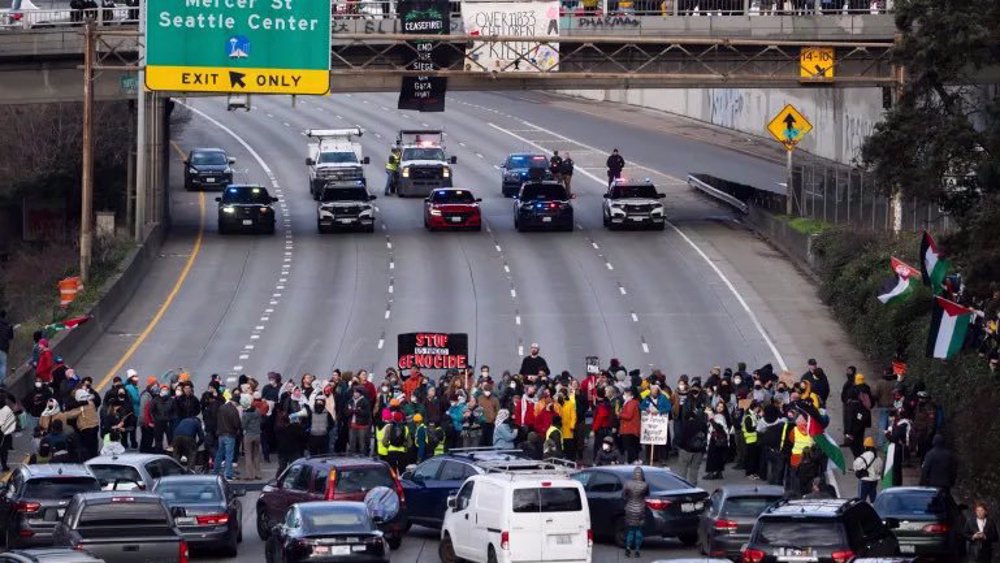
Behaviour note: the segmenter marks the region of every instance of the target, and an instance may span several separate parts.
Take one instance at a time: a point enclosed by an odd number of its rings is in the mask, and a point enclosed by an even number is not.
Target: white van
[[[442,563],[451,563],[462,560],[486,563],[536,562],[591,562],[593,541],[589,508],[582,485],[562,472],[496,472],[470,477],[463,485],[457,495],[448,499],[448,508],[444,516],[439,554]]]

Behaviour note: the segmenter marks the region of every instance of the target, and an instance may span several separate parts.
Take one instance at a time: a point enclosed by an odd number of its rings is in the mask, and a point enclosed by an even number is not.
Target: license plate
[[[355,546],[351,546],[352,551],[355,552],[363,552],[367,549],[365,545],[353,545]]]
[[[902,553],[912,554],[916,552],[916,546],[914,545],[902,545],[902,544],[898,547],[900,547],[901,554]]]
[[[462,219],[461,217],[451,217],[450,220],[451,222],[455,223],[459,223],[463,220]]]
[[[246,219],[242,220],[242,225],[247,226],[249,226],[253,224],[253,221],[250,219]]]
[[[542,220],[542,222],[550,222],[552,221],[552,217],[543,217]]]
[[[213,183],[217,180],[214,178],[207,178],[205,179],[206,183]]]
[[[563,534],[559,535],[552,536],[555,540],[556,545],[571,545],[573,542],[573,535]]]
[[[633,216],[635,217],[630,217],[631,220],[636,222],[640,222],[645,220],[647,218],[639,216]]]
[[[176,519],[176,524],[179,526],[191,526],[195,524],[195,518],[191,517],[181,517]]]
[[[59,508],[61,509],[57,509],[57,516],[61,519],[64,515],[66,511],[66,509],[64,508]]]
[[[338,222],[346,224],[352,223],[356,221],[356,219],[352,218],[340,218],[342,219],[337,219]]]
[[[681,508],[683,512],[693,512],[699,509],[698,503],[682,503]]]
[[[351,553],[351,546],[344,545],[340,546],[329,546],[329,554],[333,556],[337,556],[348,555]]]

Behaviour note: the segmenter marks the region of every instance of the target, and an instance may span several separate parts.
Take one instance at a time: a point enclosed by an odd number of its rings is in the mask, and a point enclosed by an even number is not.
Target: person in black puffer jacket
[[[940,488],[947,492],[954,486],[957,476],[958,463],[954,454],[945,444],[944,435],[938,434],[933,437],[932,447],[925,456],[922,466],[919,485]]]
[[[649,484],[645,481],[642,467],[635,467],[633,471],[633,478],[625,486],[623,490],[623,497],[625,501],[625,511],[624,522],[627,528],[625,541],[626,557],[640,558],[640,552],[643,541],[643,529],[646,518],[646,499],[649,495]]]

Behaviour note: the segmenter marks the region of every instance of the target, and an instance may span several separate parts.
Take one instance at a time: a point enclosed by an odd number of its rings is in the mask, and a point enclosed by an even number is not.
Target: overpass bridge
[[[892,14],[852,13],[793,15],[748,15],[749,9],[737,15],[692,16],[664,14],[602,16],[577,13],[561,16],[559,38],[534,38],[527,44],[523,37],[487,37],[466,35],[460,18],[453,17],[448,37],[402,35],[398,18],[357,14],[332,16],[331,92],[398,91],[402,75],[419,74],[405,69],[414,52],[410,41],[422,38],[441,41],[452,61],[439,71],[418,73],[449,77],[449,91],[484,90],[685,87],[854,87],[891,85],[895,74],[888,56],[895,31]],[[83,33],[64,11],[57,14],[32,14],[36,26],[0,28],[0,103],[9,104],[81,100]],[[104,11],[94,13],[100,24],[97,40],[98,70],[94,83],[96,99],[132,99],[135,94],[140,35],[126,12],[115,13],[115,22],[101,22]],[[558,47],[560,59],[556,70],[530,68],[485,73],[471,64],[469,45],[473,41],[487,49],[492,43],[523,50],[547,41]],[[803,47],[826,47],[835,50],[835,78],[814,80],[801,78],[799,55]]]

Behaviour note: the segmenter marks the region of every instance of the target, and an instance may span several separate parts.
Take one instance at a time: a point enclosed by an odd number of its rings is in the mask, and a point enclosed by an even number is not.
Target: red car
[[[475,198],[471,191],[458,188],[440,188],[435,190],[425,199],[424,210],[424,225],[428,230],[447,229],[466,229],[481,230],[482,226],[480,206],[481,198]]]

